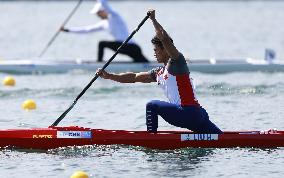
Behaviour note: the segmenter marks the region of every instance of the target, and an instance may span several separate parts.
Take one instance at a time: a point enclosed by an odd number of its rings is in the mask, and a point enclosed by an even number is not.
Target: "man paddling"
[[[205,109],[201,107],[196,98],[192,84],[188,67],[184,57],[175,47],[172,40],[164,29],[157,21],[155,17],[155,10],[149,10],[148,13],[149,14],[156,32],[156,36],[151,41],[154,47],[155,56],[158,62],[164,64],[164,66],[155,68],[147,72],[134,73],[130,72],[117,74],[113,73],[109,73],[100,69],[96,71],[102,78],[116,81],[122,83],[130,83],[141,82],[145,83],[156,82],[164,91],[169,101],[169,102],[154,100],[147,103],[146,108],[146,123],[148,132],[157,132],[158,124],[158,114],[167,122],[177,127],[186,128],[195,132],[196,133],[214,133],[218,134],[223,132],[218,127],[209,120],[209,117]]]
[[[86,33],[102,31],[107,31],[114,37],[114,41],[100,41],[98,47],[99,45],[98,52],[98,62],[103,62],[104,48],[109,48],[115,51],[123,42],[129,34],[126,23],[120,15],[110,7],[106,0],[98,0],[94,7],[90,12],[92,14],[97,14],[102,20],[98,23],[86,26],[78,27],[73,27],[67,28],[61,27],[61,31],[68,32],[79,33],[83,34]],[[119,53],[127,55],[132,58],[136,62],[149,62],[143,54],[141,49],[132,39],[119,51]]]

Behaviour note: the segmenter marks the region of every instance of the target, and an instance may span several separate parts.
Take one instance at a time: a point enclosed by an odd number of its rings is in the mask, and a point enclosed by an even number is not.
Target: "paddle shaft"
[[[61,120],[65,117],[70,110],[74,107],[77,102],[83,95],[93,83],[99,76],[99,75],[97,72],[96,74],[93,78],[88,84],[81,92],[76,98],[67,110],[63,113],[62,114],[51,126],[57,126]],[[121,45],[116,51],[110,59],[106,62],[102,68],[103,71],[113,60],[119,52],[121,48],[125,46],[125,44],[129,41],[145,22],[149,17],[149,15],[147,15],[140,23],[138,26],[130,35]]]
[[[46,51],[56,38],[59,34],[61,31],[61,29],[57,30],[57,31],[50,40],[40,54],[39,57],[42,57]],[[76,11],[82,2],[84,0],[79,0],[79,1],[76,6],[75,6],[71,12],[62,24],[61,27],[64,27]]]

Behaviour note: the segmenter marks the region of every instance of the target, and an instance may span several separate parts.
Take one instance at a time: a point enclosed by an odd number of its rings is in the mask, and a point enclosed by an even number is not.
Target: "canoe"
[[[164,150],[185,148],[189,147],[194,148],[221,148],[244,147],[273,148],[284,146],[284,131],[268,130],[270,131],[228,131],[221,134],[198,134],[188,131],[160,131],[156,133],[149,133],[145,131],[108,130],[86,128],[75,126],[68,127],[54,127],[42,128],[20,129],[12,129],[0,130],[0,148],[9,148],[40,149],[44,150],[72,146],[97,145],[125,145],[138,146],[147,148]]]
[[[33,74],[60,73],[64,73],[75,70],[81,70],[94,72],[98,68],[103,66],[105,62],[99,63],[94,60],[74,59],[40,59],[24,60],[21,59],[17,60],[0,60],[0,73],[25,74]],[[246,58],[248,59],[194,59],[187,63],[190,70],[194,72],[211,73],[219,73],[242,72],[253,72],[257,71],[266,72],[284,72],[284,62],[280,61],[276,61],[270,62],[264,60],[260,60],[252,59]],[[154,62],[146,63],[120,62],[113,61],[108,67],[107,70],[114,72],[119,72],[130,71],[134,72],[147,71],[153,68],[162,65]]]

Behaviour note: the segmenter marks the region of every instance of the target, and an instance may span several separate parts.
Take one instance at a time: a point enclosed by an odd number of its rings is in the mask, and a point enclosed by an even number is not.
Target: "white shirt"
[[[182,74],[174,75],[170,74],[166,68],[162,68],[158,73],[158,74],[156,78],[158,85],[162,88],[170,103],[183,106],[195,105],[199,106],[199,104],[196,98],[194,88],[192,82],[190,78],[190,74]]]
[[[149,71],[154,80],[155,79],[157,83],[163,90],[170,103],[182,106],[200,106],[197,99],[196,98],[195,92],[195,88],[192,82],[192,80],[190,76],[186,62],[182,54],[180,54],[179,59],[176,60],[170,59],[168,63],[165,67],[159,67],[155,68],[150,71]]]
[[[99,22],[98,23],[86,26],[78,27],[71,27],[67,29],[71,32],[80,33],[85,33],[101,31],[107,31],[114,37],[115,41],[119,41],[122,42],[126,40],[128,38],[129,34],[126,24],[120,15],[111,8],[106,1],[107,0],[97,0],[101,3],[104,10],[107,11],[108,15],[108,19],[104,19]],[[133,43],[133,41],[131,40],[127,43]]]

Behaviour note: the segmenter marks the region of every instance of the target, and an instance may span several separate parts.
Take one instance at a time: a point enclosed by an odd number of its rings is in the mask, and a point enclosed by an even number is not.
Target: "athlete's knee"
[[[219,134],[223,133],[214,123],[209,120],[208,121],[208,122],[202,126],[201,131],[201,132],[205,133],[214,134]]]
[[[222,130],[218,128],[218,126],[213,123],[209,118],[209,116],[206,110],[202,108],[202,117],[203,121],[205,124],[205,128],[207,128],[207,132],[213,134],[220,134],[224,132],[220,131]]]
[[[216,134],[221,134],[224,132],[220,131],[222,130],[218,128],[218,126],[211,122],[212,124],[210,128],[210,132]]]
[[[151,100],[153,101],[149,101],[146,105],[146,110],[156,110],[157,109],[159,105],[157,104],[161,101],[157,100]]]
[[[101,48],[102,48],[106,46],[107,42],[105,41],[100,41],[98,45],[100,49]]]

